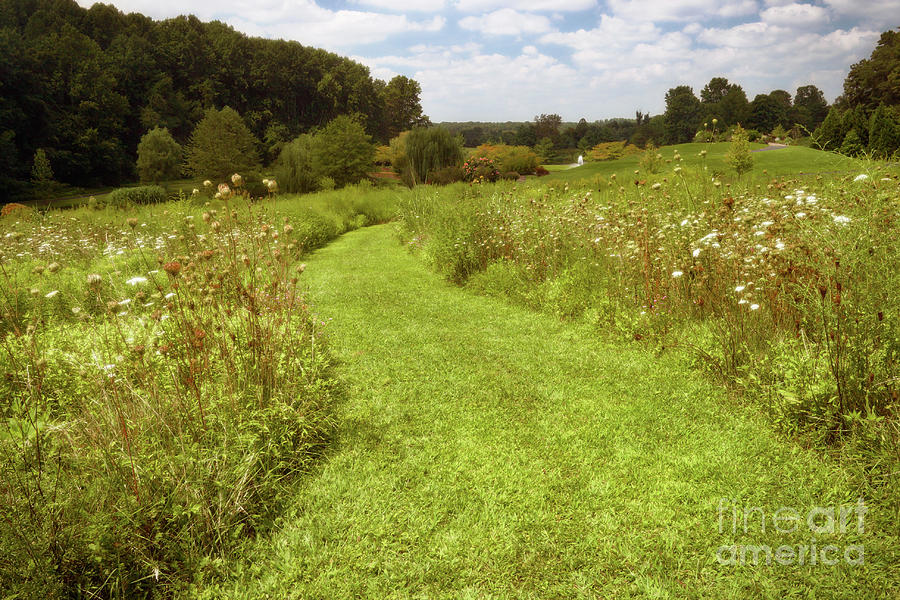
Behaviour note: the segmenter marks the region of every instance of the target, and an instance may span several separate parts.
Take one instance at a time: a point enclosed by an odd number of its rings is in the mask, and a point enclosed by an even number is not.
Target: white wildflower
[[[743,289],[746,289],[746,286],[744,285],[743,285],[736,286],[735,291],[739,293],[745,290]]]
[[[754,311],[759,309],[760,308],[758,304],[751,304],[749,308]]]
[[[862,181],[868,179],[868,175],[866,174],[858,174],[854,179],[855,182]]]
[[[136,276],[126,281],[127,285],[135,286],[139,284],[145,283],[148,281],[146,277]]]
[[[852,220],[849,217],[841,215],[836,215],[832,218],[836,224],[840,224],[843,225],[848,223]]]
[[[699,248],[693,250],[692,255],[695,258],[699,257],[701,251]]]
[[[58,290],[54,290],[49,292],[44,297],[49,299],[52,298],[58,294],[59,292]]]
[[[674,278],[678,278],[682,276],[683,276],[683,272],[678,270],[674,271],[673,271],[671,275]]]

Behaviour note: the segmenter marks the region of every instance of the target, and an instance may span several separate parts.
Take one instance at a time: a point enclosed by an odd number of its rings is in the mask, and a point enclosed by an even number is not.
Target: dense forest
[[[142,135],[154,127],[166,127],[178,142],[184,144],[207,109],[231,107],[241,115],[262,146],[263,155],[271,161],[284,143],[343,114],[359,114],[370,136],[385,142],[402,130],[426,122],[419,102],[420,86],[414,81],[400,75],[387,83],[373,78],[367,67],[343,57],[294,42],[248,37],[220,22],[204,23],[190,15],[158,22],[139,14],[124,14],[110,5],[96,4],[86,10],[71,0],[4,0],[0,5],[0,188],[8,199],[28,198],[36,155],[48,161],[56,181],[76,186],[114,185],[135,179],[136,149]]]

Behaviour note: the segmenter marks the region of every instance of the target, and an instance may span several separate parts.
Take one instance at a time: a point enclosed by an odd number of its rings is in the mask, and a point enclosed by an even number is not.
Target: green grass
[[[765,171],[774,176],[851,170],[857,168],[858,162],[845,156],[804,147],[794,146],[786,148],[753,153],[754,167],[750,175],[760,175]],[[724,161],[730,143],[691,143],[663,147],[658,150],[666,159],[671,159],[676,149],[684,159],[684,165],[690,167],[706,165],[711,174],[729,175],[732,173]],[[599,177],[607,178],[612,174],[629,179],[634,177],[633,171],[639,168],[641,154],[636,154],[624,158],[612,161],[588,162],[582,167],[561,170],[551,169],[551,173],[545,180],[568,180],[587,179]],[[751,144],[752,149],[761,149],[767,147],[762,144]],[[640,179],[653,178],[652,174],[640,173]],[[705,161],[698,154],[703,150],[708,151]],[[662,171],[670,170],[672,165],[666,165]]]
[[[865,544],[865,565],[723,566],[715,560],[718,547],[731,544],[809,545],[808,527],[789,534],[761,533],[757,524],[733,535],[728,517],[720,533],[717,509],[722,498],[730,498],[741,508],[761,507],[769,517],[781,506],[805,515],[813,508],[857,501],[853,465],[842,466],[775,436],[766,420],[691,372],[677,355],[652,353],[599,341],[593,331],[450,286],[397,244],[390,225],[350,233],[310,257],[305,275],[319,317],[328,321],[328,334],[347,393],[336,414],[340,429],[328,461],[298,489],[296,500],[274,535],[248,545],[234,561],[232,579],[202,595],[227,598],[814,598],[896,597],[898,550],[896,505],[870,506],[864,534],[818,535],[818,544]]]

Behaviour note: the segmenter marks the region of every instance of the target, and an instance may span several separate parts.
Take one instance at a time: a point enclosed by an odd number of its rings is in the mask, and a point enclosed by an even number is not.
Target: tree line
[[[342,115],[355,115],[372,138],[385,142],[410,127],[429,123],[419,103],[420,85],[403,75],[386,82],[373,78],[365,66],[336,54],[292,42],[249,37],[218,21],[205,23],[190,15],[157,22],[141,14],[124,14],[110,5],[96,4],[86,10],[71,0],[4,0],[0,5],[0,188],[8,199],[29,197],[36,163],[38,174],[72,186],[87,187],[118,184],[135,179],[136,150],[142,136],[155,127],[165,128],[180,145],[188,144],[192,132],[209,110],[229,107],[239,113],[255,138],[261,158],[271,162],[285,143]]]

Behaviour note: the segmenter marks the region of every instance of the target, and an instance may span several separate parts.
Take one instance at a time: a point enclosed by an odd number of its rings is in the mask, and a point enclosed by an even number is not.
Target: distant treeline
[[[786,138],[811,137],[810,144],[851,155],[869,153],[878,156],[892,156],[900,146],[900,32],[888,31],[883,33],[871,57],[853,65],[844,83],[844,92],[830,108],[822,92],[816,85],[799,86],[793,95],[785,90],[775,90],[766,94],[757,94],[751,102],[741,86],[723,77],[714,77],[701,89],[698,98],[691,87],[683,85],[670,88],[665,97],[665,113],[654,116],[637,111],[634,118],[616,118],[589,122],[582,118],[576,123],[564,123],[558,114],[542,114],[527,122],[445,122],[439,124],[462,138],[465,147],[475,147],[487,143],[536,147],[543,142],[557,149],[588,149],[602,143],[624,141],[643,148],[648,141],[658,145],[727,139],[730,128],[738,124],[751,131],[751,137],[763,135]]]
[[[36,155],[42,149],[56,181],[83,187],[117,184],[135,179],[136,148],[142,135],[155,126],[167,127],[177,141],[184,144],[207,109],[228,106],[238,111],[262,145],[262,154],[271,161],[283,143],[342,114],[359,114],[370,136],[384,142],[413,125],[427,123],[419,103],[420,86],[410,78],[398,77],[388,83],[373,78],[365,66],[332,53],[291,42],[249,37],[220,22],[204,23],[190,15],[158,22],[139,14],[123,14],[110,5],[96,4],[86,10],[71,0],[1,0],[0,13],[0,197],[27,197]]]

